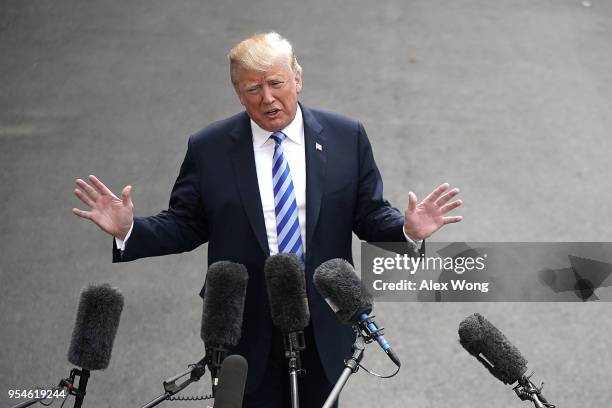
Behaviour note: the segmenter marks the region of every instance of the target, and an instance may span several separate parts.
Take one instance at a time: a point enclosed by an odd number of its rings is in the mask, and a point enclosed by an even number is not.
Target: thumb
[[[122,193],[122,201],[123,205],[127,206],[131,204],[131,197],[130,195],[132,187],[131,185],[127,185],[127,186],[123,188]]]
[[[417,202],[417,198],[415,194],[413,192],[409,192],[408,197],[408,211],[411,212],[415,211]]]

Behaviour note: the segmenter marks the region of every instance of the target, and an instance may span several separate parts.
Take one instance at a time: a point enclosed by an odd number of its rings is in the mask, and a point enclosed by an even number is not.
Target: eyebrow
[[[281,76],[273,76],[266,78],[266,81],[262,81],[268,83],[271,82],[286,82],[287,80],[288,79]],[[258,81],[254,82],[248,82],[244,84],[244,89],[248,89],[256,87],[261,86],[262,82]]]

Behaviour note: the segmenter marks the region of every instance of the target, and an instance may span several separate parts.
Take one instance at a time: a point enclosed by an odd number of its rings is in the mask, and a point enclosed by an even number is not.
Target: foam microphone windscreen
[[[267,287],[271,313],[273,323],[283,334],[287,334],[303,330],[309,323],[310,315],[305,286],[305,277],[303,265],[298,257],[292,254],[281,253],[272,256],[267,259],[264,266],[264,271]]]
[[[82,290],[77,312],[76,320],[68,353],[68,362],[87,370],[98,370],[107,368],[110,360],[115,336],[117,331],[124,302],[123,296],[119,290],[107,284],[91,285]]]
[[[474,313],[466,318],[460,323],[458,331],[461,345],[471,354],[475,357],[497,378],[506,384],[511,384],[518,380],[523,376],[527,369],[527,361],[521,354],[517,348],[493,325],[488,320],[478,313]]]
[[[209,266],[206,277],[206,282],[201,329],[201,337],[206,345],[227,345],[236,346],[240,340],[248,278],[247,269],[241,264],[228,261],[218,261]]]
[[[241,408],[243,399],[248,369],[248,365],[246,359],[239,355],[232,355],[225,358],[221,366],[219,377],[219,382],[216,390],[214,408]]]
[[[366,290],[351,264],[345,260],[337,258],[325,262],[318,267],[314,273],[314,284],[317,290],[335,312],[339,320],[345,324],[353,324],[359,321],[359,318],[362,313],[370,313],[372,310],[373,299],[371,294]]]

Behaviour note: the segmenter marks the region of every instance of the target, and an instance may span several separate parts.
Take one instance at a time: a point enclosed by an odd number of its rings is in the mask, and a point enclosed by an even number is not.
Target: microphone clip
[[[305,337],[303,331],[296,331],[298,332],[293,332],[283,336],[284,345],[286,352],[290,352],[290,353],[298,351],[302,351],[306,348]]]
[[[371,315],[363,320],[361,320],[355,325],[358,332],[363,338],[366,344],[376,341],[376,338],[384,335],[384,327],[377,327],[374,321],[375,315]]]
[[[205,374],[207,357],[206,356],[196,363],[188,365],[188,369],[174,376],[163,381],[164,394],[162,394],[146,404],[141,408],[151,408],[167,400],[200,400],[213,398],[212,396],[192,397],[181,398],[173,396],[184,389],[192,383],[197,381]],[[186,377],[182,382],[178,383],[176,382],[185,377]]]
[[[306,347],[305,337],[303,331],[298,331],[289,333],[283,336],[283,340],[285,351],[285,356],[289,361],[289,372],[296,372],[299,377],[305,376],[305,370],[301,366],[300,351],[303,351]]]
[[[228,353],[228,349],[219,344],[211,344],[206,346],[206,354],[201,362],[203,366],[208,366],[210,372],[212,384],[212,388],[213,396],[216,395],[216,389],[218,385],[218,374],[220,370],[222,363],[227,355]]]
[[[213,344],[206,347],[206,354],[204,358],[200,363],[202,363],[208,366],[210,371],[216,376],[216,374],[220,369],[223,361],[228,353],[228,349],[218,344]]]
[[[74,407],[80,408],[85,397],[87,384],[90,376],[90,370],[73,368],[70,372],[69,377],[63,379],[59,382],[58,387],[65,387],[67,390],[69,395],[75,396],[75,403]],[[75,386],[77,376],[79,380],[78,387]]]
[[[518,397],[523,401],[533,401],[536,408],[555,408],[555,405],[548,403],[548,402],[541,392],[544,385],[543,381],[539,388],[529,379],[533,376],[534,372],[533,372],[527,376],[524,376],[519,379],[517,385],[513,389]]]
[[[352,346],[353,354],[349,359],[345,359],[344,362],[346,368],[350,369],[353,374],[357,372],[360,367],[360,363],[363,357],[363,355],[367,342],[360,330],[354,327],[355,335],[356,335],[355,340]]]
[[[162,384],[165,392],[170,395],[174,395],[185,388],[190,384],[197,381],[205,374],[206,368],[205,364],[203,363],[204,359],[201,360],[201,361],[195,364],[190,364],[187,370],[163,381]],[[186,376],[190,376],[182,382],[178,384],[177,383],[178,380]]]

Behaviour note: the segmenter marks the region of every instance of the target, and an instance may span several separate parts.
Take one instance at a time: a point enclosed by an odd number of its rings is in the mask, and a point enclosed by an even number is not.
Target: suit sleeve
[[[113,243],[113,262],[129,261],[141,258],[171,254],[189,251],[208,241],[208,226],[200,190],[198,162],[196,158],[195,149],[190,138],[188,145],[187,152],[171,194],[169,208],[153,216],[135,218],[132,233],[124,251],[119,251]]]
[[[354,217],[353,230],[361,240],[373,242],[406,242],[403,232],[404,215],[397,209],[392,207],[383,197],[383,182],[379,171],[374,160],[371,146],[364,128],[360,122],[358,126],[359,173],[357,203]]]

